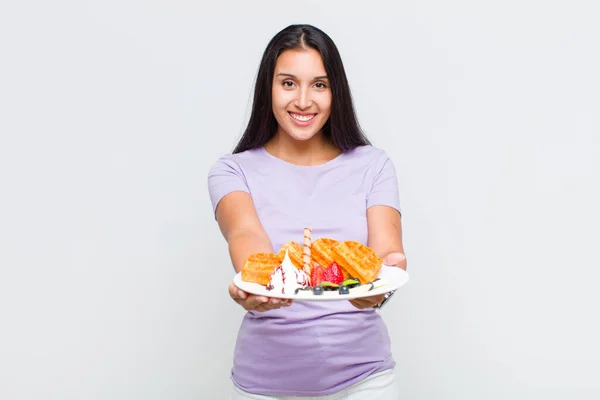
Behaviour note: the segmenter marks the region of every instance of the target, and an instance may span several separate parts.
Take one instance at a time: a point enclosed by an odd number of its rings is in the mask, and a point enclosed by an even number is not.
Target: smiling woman
[[[209,172],[209,189],[215,217],[227,242],[234,269],[239,273],[250,254],[271,253],[285,243],[299,240],[305,227],[312,227],[312,238],[331,238],[341,241],[353,240],[368,245],[386,264],[406,268],[401,229],[401,218],[396,173],[392,162],[385,152],[371,145],[362,132],[357,121],[341,57],[333,41],[321,30],[309,25],[293,25],[279,32],[269,43],[263,55],[256,82],[252,112],[247,128],[233,153],[221,157]],[[387,296],[379,295],[346,301],[323,303],[297,302],[254,295],[241,291],[232,283],[229,288],[230,297],[248,311],[239,330],[231,376],[234,384],[233,399],[279,399],[285,396],[356,399],[398,399],[394,373],[394,362],[386,326],[376,310]]]
[[[281,137],[287,135],[296,140],[310,140],[313,136],[322,134],[321,130],[329,118],[331,111],[331,92],[325,69],[320,54],[315,49],[310,49],[287,50],[282,53],[276,63],[274,84],[272,90],[273,113],[278,123],[276,136]]]
[[[320,108],[321,118],[310,124],[313,135],[321,134],[324,141],[343,151],[370,144],[360,128],[356,116],[348,82],[340,53],[331,38],[319,29],[309,25],[293,25],[278,33],[269,43],[262,57],[256,81],[251,115],[247,128],[233,153],[238,153],[263,146],[283,130],[286,113],[295,113],[301,120],[316,114],[315,109]]]

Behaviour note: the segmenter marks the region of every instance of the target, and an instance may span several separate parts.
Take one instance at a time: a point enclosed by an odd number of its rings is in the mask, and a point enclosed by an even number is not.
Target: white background
[[[221,2],[209,4],[181,0],[39,1],[0,0],[0,399],[173,400],[228,398],[232,352],[242,310],[228,298],[226,288],[233,275],[226,248],[212,214],[206,184],[207,171],[219,156],[232,150],[249,116],[252,86],[262,52],[273,34],[291,23],[311,23],[325,30],[336,42],[344,60],[362,126],[376,146],[386,149],[396,164],[401,192],[405,241],[411,279],[383,312],[389,327],[404,399],[596,399],[600,397],[598,287],[600,114],[600,4],[596,1],[520,1],[428,0],[393,2],[303,1]]]

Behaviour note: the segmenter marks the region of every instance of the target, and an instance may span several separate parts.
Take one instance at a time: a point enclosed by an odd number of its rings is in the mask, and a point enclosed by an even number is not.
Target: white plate
[[[409,279],[408,273],[400,268],[383,265],[378,276],[385,284],[368,291],[364,291],[370,286],[364,285],[350,289],[350,293],[342,295],[337,291],[324,291],[322,295],[315,295],[310,291],[301,292],[298,294],[283,294],[272,291],[268,291],[265,286],[255,283],[243,281],[241,278],[241,273],[236,274],[234,278],[234,284],[242,290],[248,293],[269,297],[287,299],[291,299],[299,301],[332,301],[347,300],[383,294],[397,289],[404,285]]]

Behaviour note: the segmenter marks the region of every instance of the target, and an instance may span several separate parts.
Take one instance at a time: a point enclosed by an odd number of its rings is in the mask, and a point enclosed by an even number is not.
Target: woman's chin
[[[309,141],[315,137],[317,135],[315,134],[311,135],[301,135],[303,136],[298,135],[294,135],[290,136],[296,141],[301,142],[305,142]]]
[[[285,132],[287,135],[296,141],[304,142],[313,139],[317,136],[318,136],[319,131],[298,131],[297,129],[293,129]]]

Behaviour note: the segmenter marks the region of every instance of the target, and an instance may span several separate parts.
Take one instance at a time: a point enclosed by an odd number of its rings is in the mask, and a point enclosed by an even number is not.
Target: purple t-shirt
[[[252,196],[259,218],[276,252],[287,240],[303,244],[303,229],[311,226],[313,240],[323,237],[332,238],[339,241],[352,240],[367,244],[367,208],[376,205],[390,206],[400,211],[398,188],[394,165],[385,152],[372,146],[363,146],[342,154],[327,163],[316,166],[296,166],[273,156],[262,147],[241,153],[221,157],[210,171],[207,182],[214,211],[221,198],[232,191],[246,191]],[[346,301],[334,302],[297,302],[288,307],[266,312],[246,312],[238,334],[231,377],[234,383],[243,390],[257,394],[295,396],[317,396],[331,394],[346,388],[374,373],[394,367],[395,363],[391,355],[389,335],[382,319],[373,309],[359,310]]]

